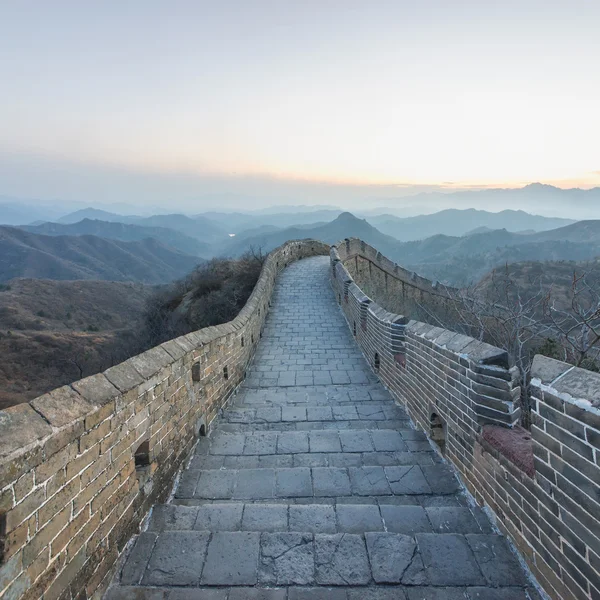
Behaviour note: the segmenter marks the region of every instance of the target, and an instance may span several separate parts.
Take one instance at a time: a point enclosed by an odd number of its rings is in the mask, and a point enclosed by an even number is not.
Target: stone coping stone
[[[51,434],[52,430],[51,426],[28,404],[20,404],[6,409],[0,412],[0,458],[8,456],[17,450],[35,442]]]
[[[555,396],[561,397],[565,402],[572,401],[585,401],[577,404],[582,409],[600,407],[600,374],[573,366],[567,363],[543,356],[535,355],[531,371],[533,381],[532,385],[540,387],[536,380],[551,389]]]
[[[174,360],[177,360],[185,356],[186,352],[176,340],[172,339],[160,345],[169,355],[171,355]]]
[[[558,381],[553,384],[554,389],[560,394],[568,394],[575,399],[589,400],[593,407],[600,407],[600,374],[579,368],[574,368],[563,376]]]
[[[96,405],[83,397],[69,386],[63,386],[39,397],[31,401],[31,406],[47,420],[53,427],[60,428],[82,419],[95,409]]]
[[[130,358],[129,360],[114,366],[105,371],[104,374],[108,380],[122,392],[126,392],[140,385],[144,382],[144,379],[136,369]]]
[[[473,340],[473,343],[463,348],[462,352],[467,355],[470,361],[481,364],[498,366],[507,369],[509,368],[509,359],[508,352],[484,342]]]
[[[104,405],[112,399],[120,395],[120,391],[106,378],[104,374],[99,373],[77,381],[71,384],[71,387],[92,404],[99,405]]]
[[[143,353],[129,359],[140,375],[146,379],[150,378],[163,368],[172,363],[173,361],[172,357],[162,348],[159,346],[150,349]]]
[[[534,358],[531,369],[531,377],[540,379],[541,382],[546,385],[550,385],[559,377],[574,367],[566,363],[552,358],[541,355],[536,355]]]

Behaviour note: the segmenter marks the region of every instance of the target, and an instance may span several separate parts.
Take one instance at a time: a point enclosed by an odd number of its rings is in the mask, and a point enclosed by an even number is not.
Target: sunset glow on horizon
[[[67,0],[5,3],[0,9],[0,76],[8,93],[3,96],[0,153],[9,162],[30,163],[30,179],[40,182],[50,164],[77,179],[86,167],[106,168],[140,177],[150,173],[181,177],[260,177],[337,185],[433,186],[441,190],[521,186],[534,182],[585,189],[600,185],[600,121],[597,104],[600,93],[597,59],[600,54],[600,4],[589,1],[511,1],[500,4],[476,1],[364,2],[177,2],[83,3]],[[11,167],[0,173],[0,192],[31,194],[35,189],[11,180]],[[68,195],[53,183],[52,195]]]

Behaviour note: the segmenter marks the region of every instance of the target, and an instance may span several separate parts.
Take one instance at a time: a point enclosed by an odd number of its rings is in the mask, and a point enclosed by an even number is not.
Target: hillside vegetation
[[[153,288],[142,284],[95,281],[59,281],[24,279],[15,279],[0,286],[0,409],[35,397],[51,389],[104,369],[125,359],[139,347],[139,335],[143,325],[143,315],[146,302],[153,292]]]
[[[263,255],[249,253],[237,260],[214,259],[198,267],[185,277],[170,284],[156,287],[132,283],[100,281],[59,281],[28,279],[15,279],[0,285],[0,409],[32,399],[52,389],[103,370],[164,341],[207,326],[220,324],[233,319],[245,304],[259,277],[263,262]]]
[[[264,259],[263,254],[248,252],[237,260],[227,259],[214,259],[198,267],[187,277],[162,288],[149,298],[145,313],[145,333],[148,345],[152,346],[195,330],[227,322],[233,319],[243,307],[250,296],[258,280]]]

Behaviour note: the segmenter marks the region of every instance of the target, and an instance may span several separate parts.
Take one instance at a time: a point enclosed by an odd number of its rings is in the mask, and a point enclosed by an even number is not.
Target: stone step
[[[140,534],[120,574],[120,583],[124,586],[154,586],[158,588],[181,587],[309,586],[372,587],[377,585],[398,586],[398,593],[386,598],[405,598],[403,586],[476,587],[510,588],[528,585],[523,572],[504,537],[487,533],[418,533],[409,535],[390,532],[339,533],[230,531],[171,530],[157,533],[149,531]],[[484,595],[479,598],[516,600],[520,596]],[[425,598],[457,598],[461,596],[426,595]],[[199,597],[195,592],[185,597]]]
[[[193,470],[226,469],[290,468],[295,467],[335,467],[339,468],[354,467],[389,466],[432,465],[442,461],[437,454],[429,448],[425,451],[414,451],[347,453],[305,453],[301,452],[293,453],[258,455],[231,455],[197,454],[190,461],[189,468]]]
[[[275,423],[318,422],[361,421],[377,421],[404,420],[408,422],[408,416],[402,408],[392,402],[384,403],[380,402],[365,402],[364,404],[322,405],[311,404],[303,405],[267,406],[252,407],[236,403],[230,408],[222,413],[221,422],[252,424]]]
[[[286,400],[280,397],[266,397],[234,398],[235,404],[237,406],[250,408],[255,407],[282,406],[304,406],[308,405],[321,406],[336,406],[355,405],[359,404],[364,405],[372,403],[385,403],[393,406],[393,401],[379,399],[365,399],[361,400],[344,398],[310,398],[302,400]]]
[[[384,420],[361,420],[361,419],[346,421],[342,420],[336,421],[297,421],[268,423],[248,423],[226,422],[219,422],[219,430],[226,432],[276,431],[311,431],[334,430],[354,430],[369,429],[392,430],[401,430],[410,429],[411,424],[408,418],[404,419]]]
[[[350,587],[335,587],[322,586],[318,588],[301,586],[285,587],[212,587],[183,588],[173,587],[117,586],[109,589],[104,600],[530,600],[538,598],[536,591],[532,589],[525,590],[521,587],[464,586],[406,586],[401,585],[373,585],[354,588]]]
[[[423,433],[412,429],[400,430],[365,430],[271,431],[257,431],[232,433],[218,430],[211,435],[200,439],[195,450],[195,455],[213,455],[236,456],[314,453],[361,453],[384,452],[424,452],[433,451],[432,447]]]
[[[481,509],[464,506],[439,506],[423,507],[419,505],[377,504],[306,504],[302,505],[285,503],[274,504],[264,503],[217,503],[194,506],[185,506],[172,504],[158,505],[153,508],[147,530],[158,533],[166,531],[212,531],[294,532],[311,533],[361,533],[373,531],[385,531],[410,535],[418,533],[492,533],[491,525]]]
[[[461,489],[453,472],[446,464],[424,465],[369,466],[344,468],[326,467],[257,468],[237,469],[188,469],[183,472],[175,494],[175,499],[218,500],[266,500],[273,499],[366,496],[375,497],[382,496],[427,495],[437,496],[456,493]]]
[[[394,403],[393,396],[379,384],[352,385],[346,386],[305,386],[297,387],[293,386],[279,387],[271,385],[263,389],[250,388],[244,383],[239,389],[235,397],[237,402],[251,405],[255,403],[277,405],[311,404],[318,405],[333,405],[341,403],[347,403],[362,404],[370,402],[380,403],[385,402]]]

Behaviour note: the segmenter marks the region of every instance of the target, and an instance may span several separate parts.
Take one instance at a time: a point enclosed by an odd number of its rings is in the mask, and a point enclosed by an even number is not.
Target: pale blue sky
[[[254,181],[285,183],[297,194],[297,180],[369,184],[403,184],[402,194],[422,186],[518,185],[532,181],[585,186],[600,184],[600,70],[600,2],[589,0],[453,1],[449,0],[343,1],[121,1],[5,0],[0,6],[0,78],[2,82],[0,144],[0,194],[99,201],[192,202],[216,182],[224,192],[231,177],[251,176]],[[239,178],[230,189],[239,191]]]

